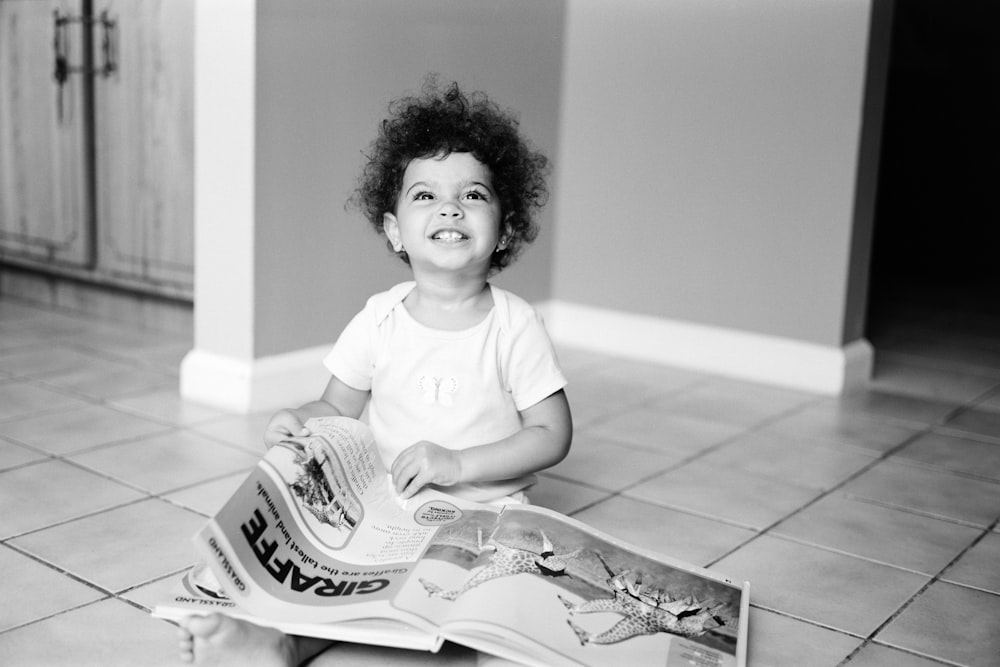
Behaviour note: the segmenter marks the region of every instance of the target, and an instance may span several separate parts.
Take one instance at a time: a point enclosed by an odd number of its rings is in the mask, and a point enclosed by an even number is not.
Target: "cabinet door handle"
[[[97,75],[107,78],[118,70],[117,60],[118,44],[117,19],[111,17],[108,11],[104,9],[97,17],[65,14],[56,9],[54,13],[54,34],[55,68],[54,77],[61,86],[71,74],[78,73]],[[102,31],[101,47],[103,64],[99,67],[91,67],[71,64],[69,58],[69,38],[68,27],[69,23],[79,23],[85,31],[92,32],[94,24],[100,24]]]
[[[117,19],[112,18],[107,10],[103,10],[98,16],[64,14],[56,8],[53,12],[53,31],[54,66],[53,77],[58,87],[56,101],[58,122],[62,123],[64,115],[64,102],[63,87],[72,74],[98,75],[104,78],[109,77],[117,71],[118,67],[117,57],[118,45]],[[86,34],[83,40],[85,46],[91,43],[90,37],[93,33],[93,24],[100,24],[102,31],[101,47],[102,63],[100,67],[72,64],[70,60],[70,41],[69,25],[73,23],[79,23]],[[85,57],[85,62],[93,62],[88,53]]]
[[[69,77],[71,70],[68,54],[68,36],[66,32],[67,17],[62,15],[57,8],[53,13],[53,34],[54,68],[53,77],[57,84],[56,105],[57,121],[61,124],[64,118],[64,104],[63,87]]]
[[[96,69],[95,73],[99,74],[103,77],[107,78],[117,71],[118,66],[117,62],[118,46],[117,19],[111,18],[109,14],[108,10],[103,10],[97,20],[100,24],[102,29],[102,40],[101,45],[103,63],[101,67]]]

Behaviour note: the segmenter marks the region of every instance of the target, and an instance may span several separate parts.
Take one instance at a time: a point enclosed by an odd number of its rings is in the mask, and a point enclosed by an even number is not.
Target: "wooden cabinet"
[[[193,0],[0,0],[0,175],[0,261],[96,282],[186,299],[193,293]],[[56,60],[64,55],[68,71],[60,84]]]
[[[86,178],[88,162],[84,124],[83,86],[79,77],[71,77],[61,89],[54,85],[54,11],[74,12],[74,2],[40,2],[32,0],[0,0],[0,258],[14,257],[72,267],[87,267],[92,255]],[[69,57],[82,62],[82,41],[76,40],[68,45]]]

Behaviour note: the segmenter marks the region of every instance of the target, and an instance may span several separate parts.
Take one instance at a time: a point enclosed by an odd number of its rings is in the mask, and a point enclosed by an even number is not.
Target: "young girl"
[[[390,105],[391,117],[383,121],[354,199],[394,252],[411,267],[413,279],[374,296],[344,330],[325,362],[332,375],[320,399],[295,409],[281,410],[271,418],[264,435],[268,448],[290,436],[307,435],[304,424],[310,417],[342,415],[359,419],[365,408],[380,454],[402,499],[430,484],[477,502],[525,502],[524,490],[534,482],[533,473],[558,463],[569,451],[572,428],[563,375],[540,317],[525,301],[488,283],[488,277],[506,267],[537,234],[531,214],[545,199],[545,157],[530,150],[518,132],[517,121],[480,93],[464,95],[455,83],[442,92],[429,82],[420,97],[403,98]],[[330,642],[288,635],[215,615],[189,618],[182,626],[181,655],[186,662],[298,665],[326,647]]]

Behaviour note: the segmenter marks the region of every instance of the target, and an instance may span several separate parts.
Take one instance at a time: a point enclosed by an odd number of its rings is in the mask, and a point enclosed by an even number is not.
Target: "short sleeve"
[[[364,309],[353,318],[341,333],[333,348],[324,359],[324,366],[335,376],[350,387],[363,391],[371,390],[375,358],[375,343],[377,339],[376,320],[373,304],[369,302]]]
[[[541,317],[534,309],[529,308],[514,317],[510,332],[510,345],[504,375],[508,390],[513,398],[516,408],[520,411],[527,409],[566,386],[567,382],[559,364],[555,350]]]

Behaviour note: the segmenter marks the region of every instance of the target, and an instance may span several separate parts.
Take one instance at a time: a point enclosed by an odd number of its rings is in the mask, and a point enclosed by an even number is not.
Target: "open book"
[[[745,665],[749,597],[747,584],[737,585],[723,576],[624,543],[554,511],[528,505],[486,506],[427,489],[404,502],[395,494],[366,425],[345,417],[309,421],[310,435],[273,447],[220,511],[195,537],[196,545],[215,577],[184,576],[173,596],[155,609],[154,616],[169,619],[217,611],[300,635],[435,651],[445,639],[528,665]]]

